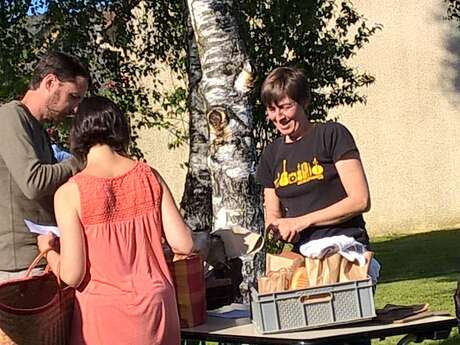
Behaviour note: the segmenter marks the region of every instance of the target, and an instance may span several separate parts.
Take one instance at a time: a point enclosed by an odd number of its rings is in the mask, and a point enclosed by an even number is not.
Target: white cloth
[[[366,250],[363,244],[362,244],[351,237],[343,235],[328,237],[310,241],[301,245],[299,249],[301,254],[305,256],[305,257],[321,259],[330,254],[338,253],[351,262],[357,261],[360,266],[364,266],[366,262],[365,258],[363,254]]]

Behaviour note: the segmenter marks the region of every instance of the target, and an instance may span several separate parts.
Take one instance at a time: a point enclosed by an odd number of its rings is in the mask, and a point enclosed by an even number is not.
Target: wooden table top
[[[233,319],[228,319],[217,317],[208,317],[208,321],[204,324],[193,328],[186,328],[182,329],[182,336],[186,339],[195,339],[219,341],[238,341],[247,342],[255,344],[259,343],[270,344],[318,344],[327,340],[330,342],[356,338],[382,338],[395,335],[418,334],[427,334],[431,332],[445,332],[450,330],[458,324],[456,318],[449,316],[431,316],[422,319],[404,323],[399,323],[384,324],[374,321],[370,321],[326,328],[303,331],[298,331],[273,334],[263,334],[259,333],[249,318]]]

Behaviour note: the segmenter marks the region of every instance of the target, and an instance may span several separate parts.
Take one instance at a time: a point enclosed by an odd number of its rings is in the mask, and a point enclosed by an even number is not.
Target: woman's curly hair
[[[84,99],[80,104],[76,113],[70,133],[70,145],[71,151],[80,161],[86,161],[87,155],[91,147],[98,144],[105,144],[109,146],[116,152],[126,156],[130,137],[128,124],[124,115],[114,102],[107,98],[102,96],[92,96]]]

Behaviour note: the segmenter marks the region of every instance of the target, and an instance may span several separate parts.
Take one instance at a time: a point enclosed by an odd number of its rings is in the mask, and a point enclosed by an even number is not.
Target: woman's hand
[[[37,239],[37,243],[39,250],[41,253],[46,252],[50,250],[54,250],[58,251],[58,241],[59,239],[50,232],[48,234],[44,235],[38,235]]]
[[[298,218],[276,218],[269,226],[270,230],[273,231],[275,238],[282,238],[284,241],[294,243],[298,241],[300,237],[300,232],[306,228],[299,220]]]

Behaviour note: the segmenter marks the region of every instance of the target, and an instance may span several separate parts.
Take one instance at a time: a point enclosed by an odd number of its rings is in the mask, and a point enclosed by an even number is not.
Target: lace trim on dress
[[[82,222],[86,225],[93,225],[102,223],[132,220],[134,218],[152,213],[155,215],[160,212],[161,194],[161,187],[158,180],[151,170],[149,166],[138,161],[137,164],[129,171],[121,175],[113,177],[100,177],[88,175],[81,173],[74,176],[72,180],[76,182],[80,192],[81,212]]]

